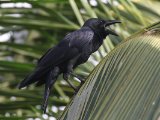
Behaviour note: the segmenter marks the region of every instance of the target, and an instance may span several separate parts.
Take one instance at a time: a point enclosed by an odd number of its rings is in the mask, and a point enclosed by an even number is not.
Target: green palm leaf
[[[60,120],[118,120],[157,120],[160,116],[160,92],[159,88],[160,84],[160,21],[153,26],[149,27],[137,34],[131,37],[126,41],[123,42],[119,45],[104,58],[100,63],[92,72],[87,79],[85,83],[77,94],[72,100],[60,118]]]

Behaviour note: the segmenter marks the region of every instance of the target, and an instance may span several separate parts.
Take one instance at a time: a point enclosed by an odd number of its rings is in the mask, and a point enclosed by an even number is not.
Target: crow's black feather
[[[20,83],[19,88],[21,88],[29,85],[36,82],[37,86],[40,85],[45,84],[45,89],[44,98],[43,109],[45,113],[51,88],[55,82],[58,76],[62,73],[64,78],[68,83],[68,77],[73,70],[75,68],[79,65],[86,62],[92,53],[96,51],[102,44],[105,37],[110,34],[116,35],[118,35],[112,31],[114,30],[110,30],[108,26],[112,24],[118,23],[121,21],[111,20],[104,20],[96,18],[92,18],[92,19],[87,20],[84,24],[80,29],[70,33],[66,35],[62,41],[57,45],[52,48],[51,48],[40,58],[34,71],[29,75]]]

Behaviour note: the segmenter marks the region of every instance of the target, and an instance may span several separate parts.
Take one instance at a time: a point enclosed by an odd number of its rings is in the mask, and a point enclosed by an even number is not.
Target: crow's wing
[[[70,49],[67,42],[64,42],[64,44],[60,46],[60,45],[55,46],[55,47],[48,50],[47,53],[46,53],[40,58],[38,62],[37,67],[48,67],[55,66],[61,63],[67,59],[68,57],[66,53],[70,50]]]
[[[45,80],[48,76],[48,72],[49,74],[51,69],[52,70],[54,66],[55,66],[66,60],[68,56],[67,56],[66,52],[70,49],[66,41],[65,43],[62,44],[64,45],[58,45],[53,48],[49,49],[47,53],[43,54],[45,55],[41,57],[38,62],[37,66],[33,72],[27,76],[26,77],[19,85],[19,88],[22,88],[38,81],[38,82],[43,81],[44,81],[43,84],[44,82],[45,84]],[[78,51],[74,50],[75,53]]]
[[[21,88],[33,83],[42,79],[40,78],[45,78],[45,76],[49,75],[47,74],[54,66],[58,66],[58,65],[64,62],[72,59],[79,54],[81,54],[82,50],[87,47],[91,47],[89,43],[92,41],[94,34],[89,28],[85,28],[78,30],[71,33],[65,36],[65,37],[58,45],[53,48],[49,49],[48,52],[41,57],[38,62],[36,69],[29,75],[20,83],[19,88]]]
[[[81,52],[84,48],[85,47],[90,47],[89,44],[92,41],[94,33],[88,28],[84,28],[79,30],[78,30],[68,34],[69,35],[66,35],[64,39],[56,46],[55,47],[50,49],[46,54],[39,59],[38,66],[55,66],[60,64],[75,57],[76,56],[81,53]]]

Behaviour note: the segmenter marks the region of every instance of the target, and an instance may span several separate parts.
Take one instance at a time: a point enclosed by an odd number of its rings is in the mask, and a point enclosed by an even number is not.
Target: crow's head
[[[83,26],[85,27],[85,26],[89,27],[100,34],[104,36],[102,37],[105,37],[110,34],[115,35],[117,36],[116,32],[115,32],[109,27],[112,25],[116,23],[122,23],[120,21],[116,20],[105,20],[97,18],[93,18],[89,19],[85,22]]]

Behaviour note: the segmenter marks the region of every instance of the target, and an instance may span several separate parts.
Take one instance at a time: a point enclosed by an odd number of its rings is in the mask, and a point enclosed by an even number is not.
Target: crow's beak
[[[117,20],[110,20],[106,21],[105,25],[106,29],[106,33],[107,31],[108,33],[113,35],[118,36],[118,35],[115,31],[110,28],[110,24],[111,25],[118,23],[121,23],[121,21]]]
[[[121,21],[117,20],[110,20],[106,21],[105,25],[107,26],[117,23],[121,23]]]

